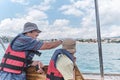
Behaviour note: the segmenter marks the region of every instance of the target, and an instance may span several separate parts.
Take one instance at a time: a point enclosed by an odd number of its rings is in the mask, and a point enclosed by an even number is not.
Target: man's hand
[[[38,68],[37,72],[39,73],[43,73],[44,72],[42,68],[43,68],[43,63],[39,61],[33,61],[31,65],[32,66],[38,66]]]

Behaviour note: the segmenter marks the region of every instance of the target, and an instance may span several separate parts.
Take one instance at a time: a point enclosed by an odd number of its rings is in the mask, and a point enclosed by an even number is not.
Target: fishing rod
[[[98,4],[98,0],[94,0],[95,6],[95,10],[96,20],[97,34],[98,45],[99,55],[100,68],[101,80],[104,80],[104,74],[103,63],[102,52],[101,39],[100,25],[99,15]]]
[[[0,43],[2,46],[5,52],[6,49],[3,43],[3,41],[1,37],[0,38]]]

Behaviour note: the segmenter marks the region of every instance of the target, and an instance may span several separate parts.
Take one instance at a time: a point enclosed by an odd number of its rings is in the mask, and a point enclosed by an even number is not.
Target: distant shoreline
[[[120,38],[119,37],[117,38],[105,38],[101,39],[101,43],[120,43]],[[83,43],[97,43],[97,39],[91,39],[93,38],[85,39],[78,38],[74,40],[78,41],[76,42]],[[12,41],[13,39],[13,37],[9,37],[3,36],[4,37],[0,37],[4,43],[8,43]],[[38,40],[43,41],[49,41],[47,42],[51,41],[55,41],[60,39],[48,39],[50,40],[46,39],[39,39],[38,37]]]

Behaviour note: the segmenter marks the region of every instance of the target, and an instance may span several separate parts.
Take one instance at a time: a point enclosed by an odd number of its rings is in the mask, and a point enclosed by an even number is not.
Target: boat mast
[[[104,74],[103,63],[102,52],[101,39],[100,25],[99,15],[98,4],[98,0],[94,0],[95,6],[95,10],[96,20],[97,34],[98,47],[99,53],[99,58],[100,68],[101,80],[104,80]]]

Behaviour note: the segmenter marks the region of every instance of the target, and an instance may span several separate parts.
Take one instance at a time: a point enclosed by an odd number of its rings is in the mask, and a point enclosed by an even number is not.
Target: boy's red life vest
[[[12,50],[11,46],[9,45],[6,51],[4,56],[3,57],[2,61],[0,65],[0,70],[12,73],[19,74],[22,72],[25,66],[25,62],[26,56],[24,51],[16,51]]]
[[[63,49],[60,49],[56,50],[51,59],[48,67],[47,75],[47,79],[45,80],[64,80],[63,76],[62,75],[56,68],[56,62],[59,54],[63,54],[67,56],[70,60],[74,62],[74,58],[73,58],[72,54],[67,51]]]

